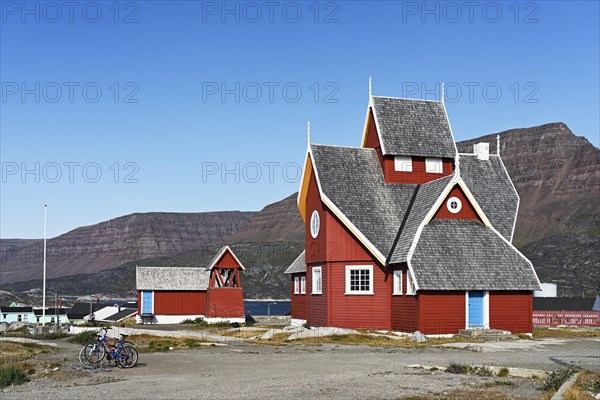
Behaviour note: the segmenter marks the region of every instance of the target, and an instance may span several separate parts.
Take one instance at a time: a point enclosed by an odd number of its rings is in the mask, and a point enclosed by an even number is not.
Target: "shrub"
[[[538,386],[538,390],[547,391],[553,390],[557,390],[561,387],[563,383],[567,381],[576,371],[575,369],[570,367],[566,367],[553,371],[547,372],[548,377],[542,384]]]
[[[22,370],[22,369],[12,365],[7,366],[0,366],[0,388],[12,385],[18,385],[23,383],[28,380],[26,372]]]
[[[456,374],[465,374],[469,373],[470,368],[469,366],[451,361],[449,365],[446,369],[446,372]]]
[[[69,336],[66,332],[60,331],[56,331],[54,332],[46,333],[42,333],[30,336],[34,339],[47,340],[54,340],[64,338],[68,336]]]
[[[517,385],[515,383],[511,381],[501,380],[492,380],[494,381],[487,382],[483,385],[486,387],[503,386],[510,386],[512,387]]]
[[[68,339],[69,342],[74,343],[85,345],[90,342],[96,339],[96,338],[99,333],[99,331],[92,330],[88,330],[72,336]]]
[[[505,377],[509,376],[509,372],[510,373],[508,368],[502,368],[498,371],[497,376],[500,377]]]

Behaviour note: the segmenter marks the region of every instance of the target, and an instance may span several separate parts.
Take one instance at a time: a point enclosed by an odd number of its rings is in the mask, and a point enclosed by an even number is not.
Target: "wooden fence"
[[[560,325],[583,326],[600,326],[600,311],[533,311],[533,326],[556,326]]]

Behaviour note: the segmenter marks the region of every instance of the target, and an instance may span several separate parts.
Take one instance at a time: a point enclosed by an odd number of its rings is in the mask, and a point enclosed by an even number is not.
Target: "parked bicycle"
[[[121,339],[112,338],[108,337],[107,333],[109,328],[103,327],[104,335],[98,335],[97,339],[89,343],[80,351],[79,360],[83,367],[89,368],[97,365],[106,357],[108,361],[114,360],[115,365],[124,368],[130,368],[136,365],[138,360],[138,353],[133,344],[124,340],[129,336],[121,333]]]

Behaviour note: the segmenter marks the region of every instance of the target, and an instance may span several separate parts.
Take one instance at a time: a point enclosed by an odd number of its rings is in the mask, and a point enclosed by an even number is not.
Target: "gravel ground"
[[[257,346],[244,343],[234,343],[225,347],[214,347],[158,353],[141,354],[139,367],[128,370],[114,368],[99,372],[80,371],[70,368],[75,362],[67,361],[59,370],[42,380],[38,379],[20,386],[6,388],[0,393],[2,400],[48,398],[72,399],[116,397],[122,399],[307,399],[395,399],[407,396],[451,392],[455,390],[488,391],[502,392],[509,398],[535,399],[541,397],[531,379],[510,378],[516,386],[500,386],[489,389],[482,385],[499,378],[467,376],[425,371],[407,367],[412,364],[447,366],[450,361],[468,364],[502,366],[549,370],[571,363],[600,371],[600,340],[594,339],[506,342],[504,349],[499,343],[474,350],[446,347],[410,349],[328,345],[318,346],[293,345],[289,346]],[[60,352],[43,357],[59,360],[75,360],[79,347],[60,341]]]

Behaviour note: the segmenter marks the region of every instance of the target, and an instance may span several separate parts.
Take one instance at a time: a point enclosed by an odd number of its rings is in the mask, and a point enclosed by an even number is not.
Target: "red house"
[[[208,322],[219,322],[223,321],[238,322],[244,322],[245,318],[243,296],[240,273],[245,269],[233,252],[227,245],[219,250],[207,267],[136,267],[136,282],[138,294],[138,322],[163,323],[179,323],[186,319],[204,318]]]
[[[452,334],[464,328],[491,328],[520,332],[532,332],[532,292],[541,286],[531,262],[511,244],[520,199],[498,154],[489,154],[489,143],[475,144],[473,154],[458,154],[443,102],[370,96],[361,148],[309,144],[298,199],[298,207],[305,224],[305,250],[286,271],[291,277],[292,317],[294,323],[307,322],[312,326],[379,329],[408,332],[420,331],[426,334]]]

